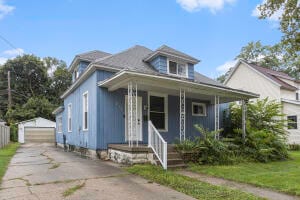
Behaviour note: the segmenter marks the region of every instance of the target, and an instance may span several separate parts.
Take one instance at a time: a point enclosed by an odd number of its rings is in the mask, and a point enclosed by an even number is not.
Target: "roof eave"
[[[176,57],[185,61],[192,64],[196,64],[200,62],[200,60],[194,58],[192,59],[183,57],[178,55],[172,54],[162,51],[157,51],[153,53],[144,59],[145,62],[149,62],[153,60],[156,56],[160,55],[165,56],[171,56]]]
[[[102,81],[99,81],[97,85],[101,87],[108,87],[106,86],[110,83],[109,82],[115,79],[124,75],[131,75],[129,74],[135,75],[152,77],[162,79],[169,80],[180,83],[202,86],[212,88],[221,90],[225,91],[229,91],[243,95],[249,99],[252,98],[257,98],[261,95],[245,91],[235,89],[226,87],[224,87],[213,85],[202,83],[191,82],[189,81],[178,79],[173,78],[169,77],[159,76],[147,74],[136,72],[131,71],[127,70],[124,70],[107,79]]]

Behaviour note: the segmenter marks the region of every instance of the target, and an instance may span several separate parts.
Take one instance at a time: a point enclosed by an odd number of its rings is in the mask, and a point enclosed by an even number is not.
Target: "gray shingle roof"
[[[142,72],[147,73],[152,73],[150,74],[156,73],[155,69],[152,67],[147,63],[142,60],[151,53],[152,53],[152,50],[142,46],[137,45],[121,52],[110,56],[95,60],[93,63],[94,64],[102,65],[114,68],[121,69],[125,69]]]
[[[220,83],[217,81],[203,75],[195,71],[194,72],[194,78],[195,82],[203,83],[213,85],[225,87],[228,87],[224,85],[225,84]]]
[[[192,63],[198,63],[199,61],[199,60],[184,53],[174,49],[166,45],[163,45],[157,49],[147,56],[147,57],[143,60],[148,61],[152,59],[154,55],[159,54],[165,55],[163,54],[169,55],[173,55],[180,58],[186,59],[192,61]]]
[[[145,57],[146,57],[153,53],[153,51],[143,46],[137,45],[133,47],[116,54],[106,57],[95,60],[93,63],[94,64],[102,65],[115,68],[122,70],[123,69],[127,69],[131,71],[135,71],[150,74],[175,78],[176,77],[165,74],[158,73],[151,65],[146,62],[143,61]],[[222,84],[199,73],[195,71],[195,82],[213,85],[220,86],[225,87],[227,87]],[[160,47],[165,50],[170,48],[164,45],[164,46]],[[186,80],[194,82],[192,81],[194,80],[187,79]],[[186,79],[184,78],[177,78],[180,79]],[[177,50],[173,50],[171,51],[175,51]]]
[[[95,50],[93,51],[91,51],[80,54],[77,55],[77,57],[91,62],[96,60],[97,59],[105,57],[111,55],[110,53],[102,52],[104,51]]]
[[[289,79],[290,80],[295,81],[295,79],[294,79],[287,74],[283,72],[280,72],[265,68],[257,65],[253,63],[249,63],[245,61],[243,62],[245,62],[251,67],[268,77],[270,79],[274,81],[280,85],[282,89],[283,88],[289,90],[293,90],[291,91],[297,90],[297,88],[280,79],[281,78]]]

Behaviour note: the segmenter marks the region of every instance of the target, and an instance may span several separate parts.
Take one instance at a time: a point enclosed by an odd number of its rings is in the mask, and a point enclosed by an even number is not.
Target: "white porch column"
[[[219,119],[220,121],[219,116],[219,96],[215,95],[215,104],[214,102],[215,107],[214,105],[215,111],[215,131],[219,130],[220,129],[219,124]],[[219,139],[219,133],[215,135],[215,139]]]
[[[246,112],[247,108],[246,101],[244,100],[242,100],[242,134],[243,140],[245,143],[246,133]]]
[[[186,140],[185,139],[185,90],[181,88],[180,89],[180,141]]]
[[[128,84],[128,107],[127,114],[128,118],[127,122],[128,132],[128,143],[129,147],[132,147],[133,145],[134,139],[136,139],[136,145],[138,146],[137,127],[138,120],[137,119],[137,84],[130,81]]]

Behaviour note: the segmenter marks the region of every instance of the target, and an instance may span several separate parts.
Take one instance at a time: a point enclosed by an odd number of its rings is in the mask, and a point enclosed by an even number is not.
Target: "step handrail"
[[[153,151],[157,157],[160,162],[162,166],[166,171],[167,167],[167,143],[160,134],[151,121],[150,119],[148,122],[148,147],[152,148]]]

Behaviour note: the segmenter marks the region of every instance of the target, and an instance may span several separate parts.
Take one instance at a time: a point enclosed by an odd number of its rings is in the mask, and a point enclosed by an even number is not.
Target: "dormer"
[[[186,54],[169,47],[165,45],[163,45],[145,58],[144,61],[149,63],[160,73],[166,74],[177,77],[190,79],[194,79],[194,65],[198,63],[200,61]]]
[[[86,69],[90,63],[95,61],[98,59],[100,59],[111,55],[111,54],[104,52],[96,50],[92,51],[76,55],[71,64],[69,68],[69,70],[72,74],[72,81],[75,82]]]

